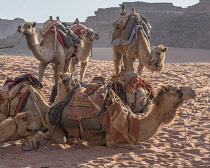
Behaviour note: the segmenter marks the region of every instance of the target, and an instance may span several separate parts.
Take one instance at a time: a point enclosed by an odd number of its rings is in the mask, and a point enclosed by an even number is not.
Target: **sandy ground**
[[[10,142],[0,143],[0,168],[5,168],[9,167],[18,168],[28,167],[35,168],[48,168],[93,167],[108,167],[112,168],[117,167],[167,167],[191,167],[196,168],[201,167],[205,168],[210,167],[210,119],[209,115],[210,109],[210,55],[208,50],[182,49],[173,49],[168,52],[167,62],[165,69],[162,73],[152,73],[144,69],[143,75],[157,90],[161,84],[171,84],[179,86],[190,86],[196,88],[197,94],[196,100],[189,100],[183,104],[174,123],[169,126],[163,126],[156,135],[148,141],[151,145],[143,149],[139,148],[132,150],[117,148],[119,149],[112,149],[100,146],[90,147],[83,145],[60,145],[49,142],[37,151],[22,151],[22,140]],[[34,73],[37,77],[37,71],[38,62],[34,57],[11,56],[0,56],[0,85],[1,87],[7,77],[15,77],[27,73]],[[107,83],[114,72],[114,66],[112,61],[106,61],[111,59],[111,49],[98,49],[95,54],[98,52],[98,56],[94,58],[99,60],[91,60],[86,75],[85,81],[88,82],[95,76],[105,76]],[[48,66],[43,81],[44,86],[43,91],[47,98],[49,98],[50,91],[53,85],[52,74],[52,69]],[[176,63],[181,60],[185,63]],[[137,62],[134,66],[137,67]],[[182,147],[185,143],[185,148]],[[175,58],[173,54],[177,55]],[[187,58],[187,60],[182,58]]]

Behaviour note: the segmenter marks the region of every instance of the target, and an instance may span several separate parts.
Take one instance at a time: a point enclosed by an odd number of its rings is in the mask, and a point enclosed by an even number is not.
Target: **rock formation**
[[[200,0],[197,4],[184,8],[175,6],[171,3],[157,3],[135,2],[124,2],[125,7],[127,12],[131,12],[131,8],[135,7],[136,11],[146,17],[152,26],[151,35],[151,46],[156,45],[160,43],[168,47],[195,48],[206,49],[210,49],[209,42],[210,44],[210,32],[209,34],[210,26],[210,0]],[[104,8],[100,8],[95,12],[95,16],[89,16],[83,24],[88,27],[92,27],[100,36],[98,42],[93,44],[93,47],[98,48],[111,48],[111,39],[113,27],[112,23],[119,19],[121,10],[121,3],[118,7]],[[7,54],[32,55],[32,54],[28,49],[25,43],[22,43],[14,49],[10,49],[6,50]],[[0,47],[5,45],[14,41],[18,41],[17,35],[16,34],[6,39],[0,39]],[[1,30],[6,28],[3,24],[8,24],[9,22],[3,22],[0,25],[0,38],[4,37],[5,31]]]

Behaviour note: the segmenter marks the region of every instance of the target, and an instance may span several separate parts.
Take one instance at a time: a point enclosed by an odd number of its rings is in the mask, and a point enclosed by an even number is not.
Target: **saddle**
[[[96,84],[89,84],[87,88],[80,87],[80,88],[76,90],[71,99],[66,110],[66,114],[68,115],[69,119],[78,121],[87,118],[94,117],[98,116],[98,115],[101,110],[105,100],[107,93],[107,88],[102,87],[102,85]]]
[[[145,104],[149,104],[154,97],[156,93],[152,85],[146,80],[140,76],[133,72],[123,71],[117,76],[115,76],[113,75],[111,79],[113,83],[112,84],[112,88],[119,96],[125,105],[129,106],[134,113],[137,112],[144,112],[144,107],[146,107]]]
[[[79,39],[70,29],[65,26],[67,25],[62,23],[58,20],[49,20],[44,23],[43,29],[40,30],[40,35],[43,39],[42,38],[41,45],[42,45],[46,37],[49,32],[57,33],[57,37],[61,45],[62,45],[69,49],[70,47],[75,46],[79,43]]]
[[[29,88],[30,90],[30,85],[32,85],[38,89],[39,91],[42,87],[42,85],[34,75],[30,74],[26,74],[21,76],[14,78],[16,79],[8,78],[6,81],[4,85],[0,90],[0,113],[1,113],[8,117],[10,116],[14,116],[20,112],[21,112],[24,107],[30,93]]]
[[[101,84],[90,84],[85,88],[78,84],[63,100],[51,108],[49,112],[48,111],[50,122],[51,124],[56,125],[60,124],[61,125],[66,127],[75,128],[79,128],[79,123],[81,124],[83,128],[86,128],[95,130],[99,130],[101,129],[101,125],[99,119],[101,115],[105,110],[104,101],[108,91],[108,88],[103,88]]]
[[[149,23],[145,17],[141,15],[138,14],[138,15],[141,19],[141,23],[136,23],[136,15],[127,15],[123,16],[117,21],[113,24],[114,28],[114,30],[112,34],[112,45],[126,45],[131,44],[133,38],[136,31],[140,28],[142,29],[145,36],[149,43],[151,27]],[[125,26],[126,27],[122,27],[122,26],[120,23],[121,19],[124,19],[125,17],[129,17],[129,18]]]

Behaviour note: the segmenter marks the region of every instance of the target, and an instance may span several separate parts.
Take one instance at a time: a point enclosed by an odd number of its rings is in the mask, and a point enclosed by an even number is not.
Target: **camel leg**
[[[46,127],[48,128],[48,132],[45,133],[44,136],[45,139],[49,139],[53,141],[54,143],[61,144],[65,144],[66,142],[66,138],[65,133],[63,129],[60,125],[51,125],[50,123],[49,116],[47,113],[45,116],[45,120],[47,125]]]
[[[125,70],[130,72],[134,72],[133,64],[134,60],[128,56],[124,57],[123,61],[125,66]]]
[[[69,68],[71,61],[71,57],[65,60],[64,73],[67,72],[69,72]]]
[[[62,61],[55,62],[54,73],[55,84],[57,84],[60,79],[60,74],[62,74],[64,70],[65,62],[64,60],[60,60]]]
[[[80,75],[80,81],[83,81],[84,76],[88,65],[88,60],[84,62],[81,62],[81,66]]]
[[[39,73],[38,78],[41,83],[43,78],[44,72],[45,70],[48,64],[49,63],[41,63],[40,61],[39,66]]]
[[[72,59],[71,61],[70,68],[70,72],[73,76],[75,74],[75,70],[77,69],[75,69],[77,62],[77,60],[76,59]]]
[[[51,125],[51,129],[49,129],[49,131],[44,134],[44,138],[48,140],[49,139],[53,141],[54,143],[59,144],[66,144],[67,140],[66,139],[65,133],[62,127],[59,125],[53,126],[55,125]]]
[[[140,59],[139,61],[138,70],[138,74],[140,74],[141,75],[143,70],[143,66],[144,67]]]
[[[134,149],[135,147],[135,145],[124,143],[118,143],[114,141],[108,133],[106,133],[106,146],[110,148],[119,148]]]
[[[113,59],[116,73],[116,75],[118,75],[120,71],[120,67],[122,59],[122,54],[121,54],[114,49],[114,46],[113,48]]]

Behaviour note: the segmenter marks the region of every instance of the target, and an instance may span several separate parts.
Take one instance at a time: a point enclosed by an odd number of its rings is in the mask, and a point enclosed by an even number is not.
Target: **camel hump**
[[[29,73],[21,76],[16,77],[15,79],[9,78],[6,80],[4,86],[7,85],[9,85],[9,89],[10,89],[16,85],[22,82],[27,82],[27,84],[33,85],[37,87],[37,88],[41,90],[41,89],[43,86],[41,83],[33,74]]]
[[[112,34],[112,45],[127,45],[131,43],[134,36],[137,30],[140,28],[143,30],[144,35],[148,41],[151,37],[150,35],[151,27],[148,21],[144,16],[139,14],[134,11],[130,14],[126,15],[124,15],[117,21],[113,24],[114,28],[114,30]],[[118,40],[119,38],[124,39],[122,40]],[[121,44],[122,42],[120,41],[123,41],[123,44]]]
[[[76,24],[72,26],[71,29],[74,33],[74,34],[78,34],[79,32],[80,31],[84,29],[87,29],[87,27],[81,24]]]

